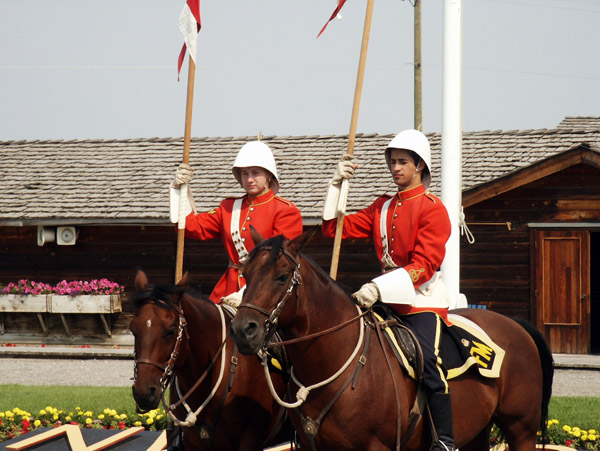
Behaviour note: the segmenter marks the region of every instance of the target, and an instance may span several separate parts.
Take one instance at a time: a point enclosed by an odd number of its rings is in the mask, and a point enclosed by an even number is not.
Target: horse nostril
[[[259,326],[258,322],[254,321],[249,321],[246,325],[245,330],[244,328],[244,333],[248,339],[250,339],[254,338],[258,334]]]

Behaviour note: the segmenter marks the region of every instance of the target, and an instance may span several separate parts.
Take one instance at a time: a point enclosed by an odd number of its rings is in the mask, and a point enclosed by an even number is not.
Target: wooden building
[[[463,203],[466,221],[475,239],[473,245],[461,238],[461,289],[470,304],[479,304],[504,314],[528,319],[544,332],[554,352],[581,353],[600,352],[600,333],[592,327],[600,312],[600,118],[566,118],[556,129],[470,132],[463,134]],[[152,283],[169,283],[173,281],[176,240],[175,228],[168,220],[168,187],[181,158],[183,143],[181,138],[125,140],[43,141],[0,141],[1,192],[0,201],[0,284],[27,278],[56,284],[59,280],[81,280],[105,277],[123,284],[131,293],[136,266],[145,269]],[[325,187],[340,156],[346,152],[347,136],[263,137],[274,152],[281,181],[280,195],[294,202],[302,212],[305,229],[319,225]],[[212,210],[222,198],[243,193],[231,174],[231,165],[241,145],[254,137],[192,139],[191,162],[195,169],[192,191],[200,211]],[[33,320],[10,316],[0,342],[92,343],[111,344],[126,343],[129,310],[126,299],[123,313],[113,315],[114,335],[107,337],[95,318],[82,319],[74,334],[66,337],[57,318],[47,318],[51,333],[44,336]],[[359,168],[351,186],[348,209],[351,213],[367,206],[376,196],[395,191],[382,154],[393,135],[357,135],[355,153]],[[219,241],[201,242],[186,240],[184,267],[191,270],[193,281],[208,294],[228,263]],[[378,273],[379,267],[370,240],[351,240],[342,245],[338,280],[352,291]],[[306,252],[328,271],[333,241],[318,234]],[[65,227],[75,231],[74,245],[60,245],[55,241],[37,245],[41,226],[50,236]],[[434,162],[432,191],[440,195],[440,134],[429,134]]]

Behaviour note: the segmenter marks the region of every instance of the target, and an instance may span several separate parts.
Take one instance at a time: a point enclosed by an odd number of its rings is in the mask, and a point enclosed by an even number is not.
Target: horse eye
[[[169,330],[165,333],[165,339],[172,339],[175,335],[175,330],[174,328]]]
[[[280,284],[285,284],[289,278],[289,274],[285,273],[287,274],[283,274],[276,278],[275,281]]]

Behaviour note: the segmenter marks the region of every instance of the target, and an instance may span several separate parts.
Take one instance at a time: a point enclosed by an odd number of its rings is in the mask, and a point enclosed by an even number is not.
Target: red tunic
[[[251,251],[255,245],[250,235],[250,224],[264,237],[269,238],[282,235],[291,240],[302,233],[302,220],[300,212],[294,204],[276,195],[271,191],[253,198],[248,195],[244,196],[241,208],[239,231],[247,250]],[[189,214],[186,219],[185,237],[202,240],[221,238],[231,262],[235,265],[239,264],[239,257],[231,236],[230,226],[235,198],[228,198],[223,200],[216,209],[206,213]],[[220,302],[221,298],[239,290],[245,283],[236,266],[228,268],[216,285],[210,296],[211,300],[216,303]]]
[[[424,282],[429,281],[442,264],[445,254],[445,245],[451,233],[451,226],[447,211],[441,200],[426,190],[422,184],[409,190],[396,193],[389,206],[387,215],[388,251],[394,262],[408,272],[416,290]],[[383,247],[381,239],[380,222],[382,206],[391,196],[384,195],[375,200],[370,206],[356,213],[345,217],[342,238],[365,238],[372,236],[376,253],[381,262]],[[323,234],[328,237],[334,237],[337,220],[323,221]]]

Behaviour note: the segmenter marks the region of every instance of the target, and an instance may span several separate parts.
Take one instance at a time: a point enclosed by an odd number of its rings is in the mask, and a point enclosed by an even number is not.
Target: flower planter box
[[[45,334],[49,332],[42,314],[46,313],[59,314],[64,328],[69,336],[71,332],[71,325],[64,314],[99,314],[105,331],[110,337],[111,333],[110,319],[104,315],[122,312],[121,295],[80,295],[76,296],[51,294],[45,295],[27,295],[5,294],[0,296],[0,334],[4,334],[4,313],[35,313]]]
[[[119,295],[80,295],[76,296],[62,295],[54,295],[49,295],[50,301],[48,311],[50,313],[97,313],[101,314],[108,313],[116,313],[122,311],[121,299]]]
[[[8,294],[0,295],[0,312],[12,312],[35,313],[45,313],[48,309],[48,295],[30,295]]]

